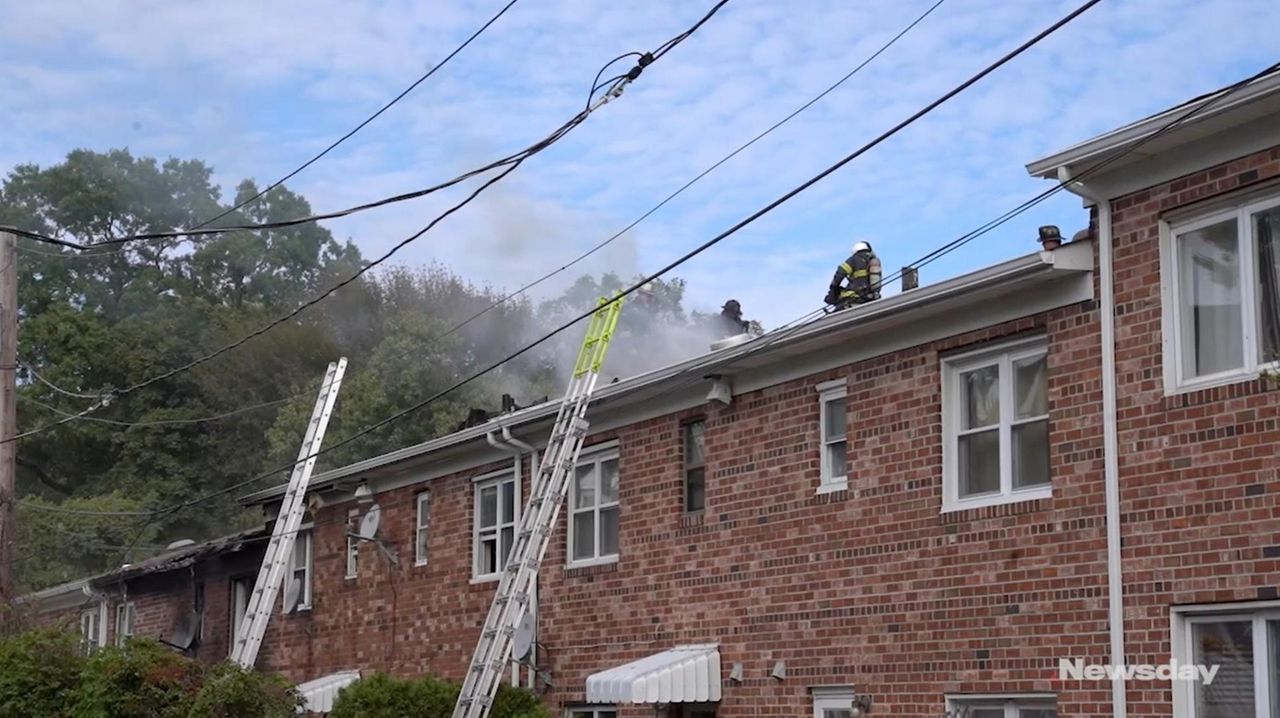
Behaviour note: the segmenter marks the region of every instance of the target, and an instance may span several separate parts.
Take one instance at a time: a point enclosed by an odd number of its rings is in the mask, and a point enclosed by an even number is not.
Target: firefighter
[[[837,311],[880,298],[880,285],[882,278],[881,264],[868,242],[858,241],[852,247],[852,255],[837,268],[825,300],[826,304],[834,306]]]
[[[735,336],[749,331],[749,323],[742,319],[742,310],[739,302],[735,299],[730,299],[723,306],[720,315],[720,321],[726,336]]]

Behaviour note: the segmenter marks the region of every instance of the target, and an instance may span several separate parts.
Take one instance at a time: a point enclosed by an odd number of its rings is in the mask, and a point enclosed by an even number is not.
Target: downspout
[[[535,574],[531,583],[530,598],[530,609],[535,617],[534,626],[534,640],[530,649],[533,653],[533,664],[529,669],[527,679],[527,689],[536,690],[535,684],[537,668],[536,663],[537,637],[538,575]],[[530,457],[530,467],[531,483],[536,480],[540,468],[537,450],[532,446],[514,437],[509,428],[504,426],[502,430],[503,439],[509,444],[528,453]]]
[[[1094,203],[1098,210],[1098,236],[1101,337],[1104,450],[1104,470],[1108,580],[1109,629],[1112,667],[1125,666],[1125,654],[1120,512],[1115,352],[1115,310],[1111,206],[1109,201],[1078,181],[1070,187],[1071,191]],[[1114,671],[1112,682],[1113,718],[1126,718],[1127,712],[1124,671]],[[1060,181],[1067,182],[1071,177],[1069,170],[1063,166],[1058,171]]]
[[[495,438],[495,431],[491,430],[486,433],[486,441],[494,448],[511,453],[513,457],[513,477],[517,487],[522,487],[522,462],[523,454],[527,451],[531,451],[532,447],[515,439],[507,427],[502,427],[501,431],[503,439]],[[513,661],[511,668],[511,684],[518,687],[520,683],[518,662]]]

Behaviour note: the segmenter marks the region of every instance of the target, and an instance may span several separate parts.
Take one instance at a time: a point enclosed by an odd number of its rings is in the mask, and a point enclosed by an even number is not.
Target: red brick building
[[[971,718],[1066,716],[1280,716],[1280,383],[1265,377],[1280,349],[1280,72],[1096,138],[1028,166],[1086,199],[1092,228],[1068,244],[895,296],[599,389],[590,412],[592,431],[539,580],[535,644],[512,675],[570,716],[846,716],[854,692],[875,698],[874,715],[926,717],[969,706]],[[461,678],[477,639],[534,465],[556,408],[553,403],[505,414],[485,424],[314,477],[313,510],[297,551],[298,608],[273,618],[258,664],[300,682],[350,670]],[[86,583],[101,596],[84,620],[97,641],[112,640],[117,604],[134,603],[133,631],[165,637],[197,623],[196,656],[220,660],[264,543],[262,532],[182,550]],[[1215,664],[1214,682],[1060,678],[1063,659],[1093,664]],[[355,494],[363,485],[381,509],[384,547],[347,538],[346,527],[370,510]],[[87,598],[79,583],[38,596],[55,613]],[[279,489],[246,498],[272,512]]]

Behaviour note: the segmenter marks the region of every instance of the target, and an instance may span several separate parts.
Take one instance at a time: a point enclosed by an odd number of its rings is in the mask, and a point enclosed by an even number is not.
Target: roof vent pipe
[[[902,291],[909,291],[918,288],[918,268],[908,266],[901,269],[901,277]]]

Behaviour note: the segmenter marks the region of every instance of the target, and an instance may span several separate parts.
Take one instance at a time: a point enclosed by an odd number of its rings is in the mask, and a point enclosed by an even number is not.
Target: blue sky
[[[54,164],[71,149],[127,147],[139,155],[205,159],[227,192],[243,177],[269,182],[308,158],[410,83],[493,14],[506,0],[352,3],[338,0],[85,2],[0,0],[0,101],[6,109],[0,140],[0,169],[24,162]],[[819,307],[831,272],[857,238],[872,241],[888,269],[896,269],[1046,188],[1025,174],[1026,162],[1240,78],[1276,61],[1274,29],[1280,26],[1280,3],[1270,0],[1105,0],[1098,7],[920,122],[677,272],[689,281],[689,305],[711,310],[731,296],[770,327]],[[625,226],[694,175],[831,84],[932,4],[932,0],[732,0],[716,17],[577,130],[397,256],[403,265],[439,261],[477,282],[512,288],[555,267]],[[621,52],[653,48],[695,21],[713,2],[692,0],[616,3],[599,0],[522,0],[480,39],[393,109],[289,185],[323,211],[425,186],[534,142],[579,110],[598,66]],[[578,270],[631,274],[659,268],[861,145],[1078,5],[1075,1],[947,0],[932,16],[849,82],[789,124],[716,171]],[[1064,194],[922,270],[925,284],[1036,250],[1036,226],[1056,223],[1068,237],[1088,222],[1078,200]],[[471,188],[333,222],[326,226],[373,256],[413,232]]]

